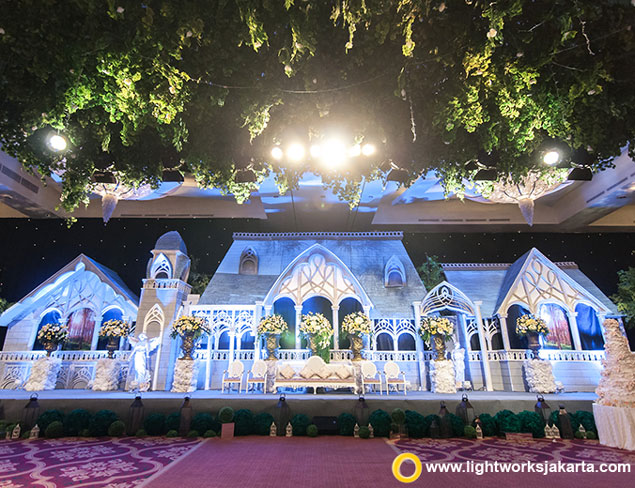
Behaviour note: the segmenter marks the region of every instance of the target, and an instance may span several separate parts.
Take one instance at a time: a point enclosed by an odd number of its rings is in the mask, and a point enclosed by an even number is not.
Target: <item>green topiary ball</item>
[[[271,424],[275,422],[274,417],[268,413],[264,412],[257,414],[254,418],[254,430],[255,434],[260,435],[270,435],[270,430]]]
[[[452,431],[453,437],[461,437],[464,435],[464,431],[465,423],[462,418],[452,413],[448,413],[447,415],[450,421],[452,427]]]
[[[493,436],[497,435],[497,428],[495,419],[489,414],[484,413],[484,414],[479,415],[479,417],[484,436]]]
[[[126,428],[124,422],[120,420],[117,420],[110,425],[108,431],[108,435],[112,437],[120,437],[125,435],[125,432]]]
[[[574,433],[574,437],[577,439],[584,439],[585,437],[584,433],[583,433],[579,431],[575,431]]]
[[[302,414],[295,414],[291,420],[291,424],[293,429],[293,436],[303,436],[307,434],[307,428],[311,423],[309,419],[306,415]]]
[[[255,431],[255,424],[254,417],[251,411],[247,409],[241,409],[236,411],[233,418],[235,425],[235,435],[238,436],[252,435]]]
[[[214,437],[217,435],[215,431],[210,429],[210,430],[205,431],[203,435],[204,438],[209,438]]]
[[[82,437],[89,437],[91,436],[91,432],[90,429],[86,428],[87,429],[83,429],[79,432],[79,436]]]
[[[187,434],[187,438],[198,438],[199,436],[199,432],[196,430],[190,430]]]
[[[151,436],[158,436],[165,435],[167,431],[166,424],[166,415],[159,413],[151,413],[145,420],[143,425],[146,432]]]
[[[218,420],[222,423],[230,423],[233,421],[234,417],[234,410],[230,407],[224,407],[219,410],[218,416]]]
[[[343,413],[338,416],[337,421],[337,425],[339,430],[339,434],[345,436],[354,436],[354,428],[357,421],[353,415],[349,413]]]
[[[135,434],[136,437],[142,438],[147,436],[147,432],[143,429],[139,429]]]
[[[64,422],[64,414],[59,410],[55,409],[51,409],[43,412],[37,419],[36,423],[39,427],[41,432],[45,432],[50,423],[55,421]]]
[[[581,424],[587,432],[593,431],[593,432],[597,433],[597,428],[595,423],[593,414],[590,412],[578,410],[572,416],[576,421],[577,424]]]
[[[178,432],[180,425],[180,413],[178,412],[173,412],[166,417],[166,428],[168,431],[171,430],[177,430]]]
[[[30,436],[30,430],[25,430],[21,435],[21,439],[28,439]]]
[[[520,432],[521,425],[520,420],[516,414],[509,410],[502,410],[497,413],[494,417],[498,428],[498,432],[501,434],[508,432],[512,433],[516,433]]]
[[[384,410],[379,409],[372,412],[369,418],[369,423],[373,426],[374,432],[375,437],[388,437],[390,434],[391,425],[392,421],[391,416]]]
[[[597,435],[594,431],[590,430],[588,432],[587,430],[586,438],[589,440],[597,440]]]
[[[530,411],[525,410],[521,412],[517,415],[520,421],[521,426],[520,428],[520,432],[527,433],[532,433],[534,438],[540,438],[544,437],[544,432],[545,424],[540,414]]]
[[[166,437],[173,438],[178,437],[178,431],[175,429],[171,429],[166,433]]]
[[[190,428],[197,431],[201,432],[205,432],[208,430],[213,430],[217,431],[220,430],[220,423],[216,422],[211,414],[207,413],[198,413],[193,417]]]
[[[318,435],[318,428],[315,424],[311,424],[307,427],[306,432],[307,436],[312,437],[317,437]]]
[[[398,425],[402,425],[405,422],[406,418],[405,412],[401,409],[399,408],[395,408],[391,413],[391,418],[392,422]]]
[[[92,435],[97,437],[102,436],[108,435],[108,429],[112,423],[118,420],[118,416],[114,412],[110,410],[100,410],[91,418],[89,426]]]
[[[91,417],[91,415],[89,411],[85,409],[75,409],[69,413],[63,421],[66,435],[71,436],[75,436],[80,435],[81,431],[89,428]]]
[[[476,430],[474,427],[467,425],[464,428],[464,436],[469,439],[474,439],[477,437]]]
[[[45,436],[48,438],[61,438],[64,434],[64,429],[62,421],[54,421],[50,422],[45,430]]]
[[[411,438],[421,438],[425,436],[426,425],[426,421],[424,416],[414,411],[406,410],[405,413],[405,421],[407,429],[408,435]]]
[[[370,436],[370,430],[368,426],[361,426],[358,433],[360,438],[364,439],[368,439]]]

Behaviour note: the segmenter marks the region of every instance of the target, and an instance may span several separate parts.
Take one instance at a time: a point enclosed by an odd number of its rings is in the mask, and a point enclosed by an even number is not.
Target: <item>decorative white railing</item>
[[[50,356],[66,361],[96,361],[99,359],[107,357],[107,351],[103,350],[98,350],[94,351],[55,351]],[[0,361],[8,361],[12,362],[21,361],[33,361],[45,356],[46,351],[0,351]],[[130,351],[115,351],[115,358],[126,361],[129,358]]]
[[[367,360],[384,362],[386,361],[411,362],[417,362],[419,359],[419,353],[415,351],[367,351],[362,351],[363,358]],[[286,361],[306,361],[311,355],[310,349],[279,349],[277,354],[279,360]],[[342,361],[351,360],[354,354],[349,350],[330,350],[330,360],[335,362]],[[253,360],[255,356],[254,350],[242,350],[240,351],[234,351],[234,358],[243,361]],[[229,360],[230,354],[230,350],[213,350],[211,359],[225,361]],[[207,360],[207,350],[203,349],[199,349],[194,352],[194,358],[200,360]],[[422,353],[424,362],[434,359],[434,353],[430,351],[425,351]],[[262,350],[262,357],[267,353]]]
[[[177,289],[181,291],[185,291],[189,292],[191,290],[191,286],[183,281],[178,279],[143,279],[143,287],[147,289]]]
[[[415,351],[362,351],[362,356],[366,359],[372,361],[382,361],[415,362],[419,361],[419,353]],[[424,360],[429,360],[433,359],[433,354],[429,351],[423,351]]]
[[[598,362],[605,358],[605,350],[581,351],[553,350],[551,349],[541,349],[539,353],[540,358],[553,361],[596,361]]]
[[[495,351],[488,351],[487,356],[489,361],[523,361],[534,358],[530,350],[497,350]]]
[[[468,360],[471,361],[480,361],[482,360],[482,356],[481,351],[469,351],[468,354]]]

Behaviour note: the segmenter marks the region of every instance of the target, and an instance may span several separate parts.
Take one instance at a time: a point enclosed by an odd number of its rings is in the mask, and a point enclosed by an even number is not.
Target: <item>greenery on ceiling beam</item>
[[[354,204],[362,181],[382,176],[391,164],[407,171],[410,183],[427,170],[437,171],[448,191],[461,191],[463,179],[474,176],[464,165],[479,158],[479,151],[496,152],[500,177],[519,179],[540,166],[534,153],[548,137],[564,141],[573,149],[583,148],[593,156],[594,170],[602,170],[627,145],[635,149],[635,69],[635,8],[630,0],[446,0],[352,0],[311,2],[306,0],[148,0],[141,2],[118,0],[0,0],[0,140],[3,150],[17,157],[25,166],[44,175],[63,174],[62,207],[70,212],[87,201],[94,172],[113,171],[127,184],[158,183],[165,168],[192,174],[201,185],[218,187],[244,201],[269,171],[274,171],[281,191],[294,186],[303,171],[317,172],[343,197]],[[375,142],[381,149],[373,159],[363,159],[338,171],[310,165],[296,167],[271,161],[270,148],[277,141],[316,139],[334,130],[354,140]],[[44,148],[42,139],[48,130],[60,130],[72,144],[65,154],[54,154]],[[256,181],[240,182],[236,176],[247,168],[256,170]]]

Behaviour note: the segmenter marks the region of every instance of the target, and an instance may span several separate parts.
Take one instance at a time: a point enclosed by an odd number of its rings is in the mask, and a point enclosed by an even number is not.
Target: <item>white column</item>
[[[508,331],[507,322],[507,314],[499,314],[499,320],[503,342],[503,347],[506,351],[511,349]]]
[[[485,386],[487,391],[493,391],[492,383],[492,379],[488,355],[488,347],[485,335],[481,311],[480,306],[482,305],[482,301],[475,301],[476,309],[476,318],[481,349],[481,355],[484,373],[485,375]]]
[[[574,349],[579,351],[583,349],[582,348],[580,336],[578,328],[577,319],[577,312],[573,311],[568,311],[570,327],[573,343]]]
[[[257,302],[255,307],[254,314],[254,323],[252,329],[252,333],[254,336],[254,360],[259,360],[261,357],[261,339],[262,338],[258,337],[257,330],[258,325],[261,319],[262,302]]]
[[[334,332],[333,341],[334,339],[334,345],[333,349],[339,350],[339,318],[338,314],[339,310],[339,305],[332,305],[331,310],[332,308],[332,324]]]
[[[208,334],[207,353],[206,363],[205,382],[205,389],[207,390],[211,389],[211,367],[212,345],[212,341],[214,341],[214,336],[210,333]]]
[[[236,337],[235,332],[234,330],[229,330],[228,333],[230,341],[229,356],[228,361],[228,365],[232,363],[234,360],[235,341]]]
[[[424,358],[424,346],[423,341],[419,333],[418,333],[421,320],[421,301],[416,301],[412,303],[414,312],[415,322],[415,332],[417,354],[418,360],[420,386],[420,390],[426,390],[425,379],[425,374],[426,366]]]
[[[296,311],[295,318],[295,347],[296,349],[300,349],[300,338],[299,331],[301,319],[302,309],[302,305],[295,305],[295,313]]]

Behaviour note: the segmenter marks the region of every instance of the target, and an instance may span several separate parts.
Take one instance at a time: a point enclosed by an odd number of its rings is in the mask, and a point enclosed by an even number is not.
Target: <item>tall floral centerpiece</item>
[[[258,337],[264,336],[266,339],[267,360],[277,360],[276,351],[279,346],[279,341],[280,335],[288,330],[288,325],[282,316],[278,314],[273,314],[262,319],[259,324],[257,330]]]
[[[331,339],[333,335],[333,329],[331,324],[325,316],[319,313],[310,312],[301,316],[300,332],[307,338],[313,356],[320,355],[326,361],[328,361],[328,352]]]
[[[40,329],[37,335],[37,339],[42,343],[47,354],[47,356],[50,356],[52,352],[56,350],[59,344],[64,342],[68,333],[67,327],[58,323],[47,323]]]
[[[540,348],[539,335],[548,335],[549,330],[544,320],[536,317],[530,314],[526,314],[519,317],[516,322],[516,335],[523,337],[527,336],[528,342],[528,346],[533,352],[536,358]]]
[[[349,336],[350,345],[353,355],[353,361],[362,361],[361,351],[363,347],[363,335],[372,335],[372,322],[366,314],[358,311],[345,316],[342,323],[342,331]]]
[[[180,316],[174,323],[171,332],[171,338],[181,337],[182,341],[181,347],[183,351],[183,357],[179,359],[189,360],[193,360],[192,353],[195,342],[203,333],[208,333],[207,323],[206,318],[194,316]]]
[[[131,331],[131,326],[126,321],[115,319],[106,321],[102,324],[99,332],[99,336],[108,338],[108,342],[106,346],[108,353],[108,359],[114,359],[114,353],[117,349],[120,338],[128,337]]]
[[[448,319],[443,317],[429,316],[424,316],[421,320],[419,331],[420,335],[425,342],[433,342],[436,355],[435,361],[441,361],[445,360],[445,343],[447,339],[451,338],[454,332],[454,327],[452,322]]]

